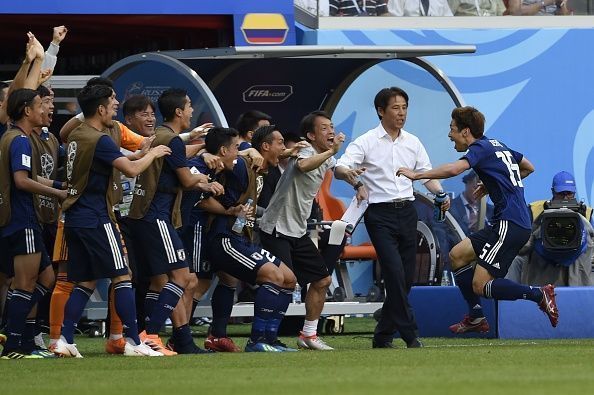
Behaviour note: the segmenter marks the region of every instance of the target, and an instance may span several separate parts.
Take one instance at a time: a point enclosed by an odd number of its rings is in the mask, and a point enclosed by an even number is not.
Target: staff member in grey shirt
[[[405,91],[396,87],[380,89],[374,100],[374,105],[381,123],[349,144],[344,154],[338,161],[335,171],[336,178],[344,180],[355,188],[358,201],[368,200],[369,206],[364,215],[365,224],[371,240],[376,250],[385,284],[386,295],[381,317],[375,329],[372,347],[377,348],[393,348],[392,339],[397,330],[408,348],[423,347],[418,338],[418,329],[408,297],[412,283],[416,260],[417,222],[417,213],[412,204],[414,199],[412,182],[405,178],[396,176],[396,170],[403,165],[421,171],[432,169],[426,150],[417,137],[403,129],[406,121],[409,97]],[[441,184],[436,180],[422,180],[426,188],[434,194],[441,190]],[[447,210],[449,203],[449,198],[442,207]]]
[[[299,348],[318,350],[333,350],[317,334],[317,324],[324,305],[327,290],[332,281],[323,257],[307,234],[307,220],[311,212],[313,201],[320,187],[327,169],[334,169],[336,161],[334,156],[339,150],[345,138],[344,134],[335,132],[333,123],[327,114],[321,111],[315,111],[305,116],[301,121],[300,132],[312,146],[300,150],[297,158],[291,158],[277,186],[274,194],[260,221],[260,236],[262,244],[266,249],[274,254],[293,270],[299,283],[303,286],[310,284],[305,301],[306,311],[304,326],[297,341]]]

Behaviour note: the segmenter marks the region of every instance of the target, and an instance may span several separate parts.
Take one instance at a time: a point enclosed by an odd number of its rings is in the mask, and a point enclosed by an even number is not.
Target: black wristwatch
[[[362,185],[363,187],[363,185],[362,181],[358,181],[353,187],[355,191],[359,191],[358,190]]]

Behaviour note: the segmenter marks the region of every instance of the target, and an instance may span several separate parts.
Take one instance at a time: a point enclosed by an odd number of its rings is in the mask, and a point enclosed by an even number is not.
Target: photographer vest
[[[32,175],[39,176],[51,180],[55,180],[56,178],[58,163],[58,152],[59,144],[57,139],[53,134],[48,133],[49,136],[47,140],[42,139],[40,135],[33,131],[30,137],[32,152],[32,158],[31,169]],[[59,213],[58,199],[53,196],[49,196],[33,194],[33,201],[37,217],[40,223],[49,224],[56,223]]]
[[[13,177],[10,168],[10,147],[14,139],[19,136],[25,135],[21,130],[14,128],[15,129],[10,129],[3,134],[0,140],[0,226],[5,226],[10,222],[11,214],[11,204],[10,200],[11,184]]]
[[[67,192],[67,197],[62,204],[63,211],[68,210],[78,199],[83,194],[88,182],[89,173],[92,169],[97,172],[109,177],[108,185],[114,185],[113,172],[104,173],[104,170],[93,166],[93,160],[97,142],[102,136],[109,135],[83,123],[72,132],[68,137],[66,170]],[[108,212],[111,220],[115,223],[116,219],[113,210],[113,204],[109,203],[118,201],[118,188],[108,187],[105,195]]]
[[[161,157],[154,160],[145,171],[138,175],[135,183],[132,202],[130,206],[128,217],[135,219],[142,219],[147,213],[156,192],[176,194],[171,215],[171,223],[176,229],[182,226],[180,206],[181,208],[182,189],[178,188],[167,190],[158,187],[158,183],[165,158]],[[159,145],[168,146],[173,138],[179,136],[170,129],[164,126],[156,127],[155,134],[155,138],[150,146],[155,147]]]

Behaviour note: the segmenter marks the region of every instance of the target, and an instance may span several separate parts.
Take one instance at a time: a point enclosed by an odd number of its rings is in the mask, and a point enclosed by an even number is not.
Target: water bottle
[[[441,281],[441,286],[451,286],[450,274],[448,270],[446,269],[447,270],[443,270]]]
[[[299,304],[301,303],[301,293],[302,291],[300,285],[297,283],[294,290],[293,289],[292,298],[292,303]]]
[[[447,195],[444,191],[440,191],[435,195],[434,202],[434,208],[433,212],[434,220],[438,222],[442,222],[445,221],[446,214],[445,211],[442,211],[442,204],[446,201]]]
[[[245,207],[237,216],[236,220],[233,225],[232,227],[232,231],[238,234],[242,234],[244,228],[247,220],[246,215],[250,208],[253,201],[252,199],[248,199],[245,205]]]

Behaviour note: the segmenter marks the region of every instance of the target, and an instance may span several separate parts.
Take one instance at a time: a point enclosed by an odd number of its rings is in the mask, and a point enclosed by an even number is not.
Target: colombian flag
[[[251,13],[245,15],[241,28],[241,29],[246,41],[250,44],[268,44],[277,45],[285,42],[288,31],[288,26],[284,17],[282,14],[259,14]]]

